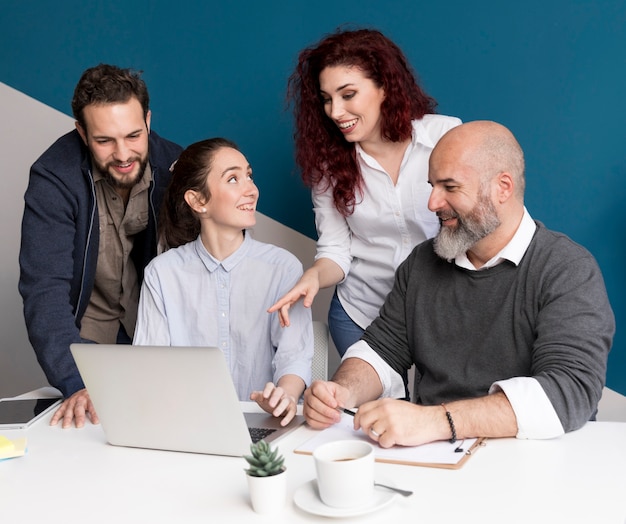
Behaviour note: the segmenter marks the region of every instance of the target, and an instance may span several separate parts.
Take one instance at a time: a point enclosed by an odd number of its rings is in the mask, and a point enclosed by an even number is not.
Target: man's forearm
[[[518,431],[517,421],[513,410],[505,394],[500,392],[483,397],[445,403],[445,408],[450,414],[454,424],[457,438],[488,437],[496,438],[503,437],[515,437]],[[442,417],[447,416],[442,406]]]
[[[381,396],[383,389],[382,384],[378,375],[372,366],[364,360],[357,358],[347,358],[342,363],[333,376],[332,381],[341,385],[350,391],[350,399],[352,406],[357,407],[366,401],[375,400]]]

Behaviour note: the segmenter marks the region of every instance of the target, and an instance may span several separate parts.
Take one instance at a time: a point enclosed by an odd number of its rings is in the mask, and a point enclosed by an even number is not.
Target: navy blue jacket
[[[69,349],[70,343],[81,342],[80,327],[94,284],[99,242],[99,218],[89,152],[76,130],[58,139],[31,167],[28,187],[26,191],[19,261],[20,265],[19,291],[23,299],[25,320],[29,338],[42,368],[50,384],[58,389],[67,397],[84,387]],[[149,161],[152,168],[152,180],[149,191],[149,218],[147,228],[135,237],[132,256],[141,284],[145,266],[157,254],[157,219],[163,197],[171,176],[169,169],[182,150],[180,146],[162,138],[152,131],[149,138]]]

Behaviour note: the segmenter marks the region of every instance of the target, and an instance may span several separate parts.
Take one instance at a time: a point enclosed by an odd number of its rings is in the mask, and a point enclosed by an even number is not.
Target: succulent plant
[[[278,455],[278,448],[272,449],[263,439],[255,443],[250,445],[251,455],[245,455],[244,458],[248,463],[250,467],[245,470],[248,475],[258,477],[264,477],[276,475],[280,473],[284,470],[283,464],[285,459],[282,455]]]

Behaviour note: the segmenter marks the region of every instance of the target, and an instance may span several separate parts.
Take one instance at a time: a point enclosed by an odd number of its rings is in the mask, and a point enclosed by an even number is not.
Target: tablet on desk
[[[0,400],[0,430],[5,429],[20,429],[28,427],[37,420],[42,417],[62,401],[60,397],[54,398],[15,399],[4,399]]]

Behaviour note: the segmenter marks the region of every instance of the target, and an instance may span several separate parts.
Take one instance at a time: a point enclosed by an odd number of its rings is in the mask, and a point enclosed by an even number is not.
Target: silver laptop
[[[273,441],[299,426],[305,419],[297,415],[286,427],[280,427],[280,419],[265,413],[243,413],[223,354],[219,349],[207,347],[176,347],[93,344],[72,344],[70,349],[97,413],[108,441],[111,445],[234,456],[249,455],[251,442],[263,438],[268,442]]]

